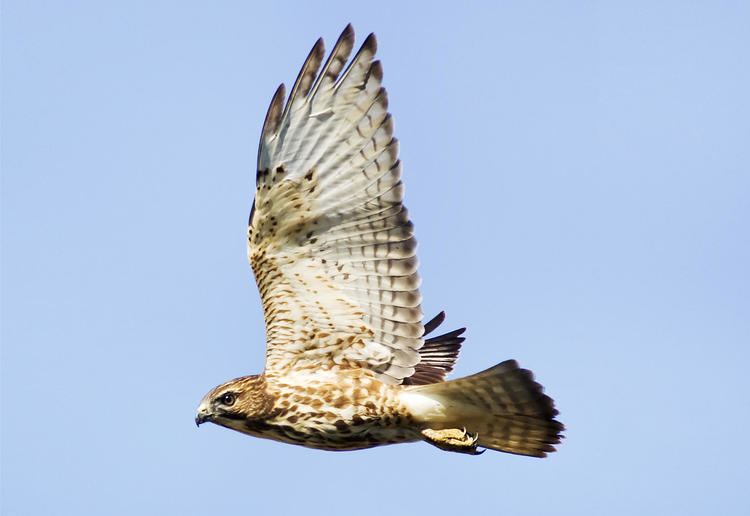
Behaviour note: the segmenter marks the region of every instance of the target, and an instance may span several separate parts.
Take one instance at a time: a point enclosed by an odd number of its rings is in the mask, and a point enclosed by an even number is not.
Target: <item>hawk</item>
[[[473,455],[488,449],[543,458],[560,441],[563,425],[555,419],[557,409],[530,372],[511,359],[477,374],[450,381],[444,379],[454,366],[463,340],[464,328],[427,338],[444,320],[443,312],[423,325],[414,229],[403,203],[402,170],[380,62],[374,59],[377,39],[371,33],[351,60],[355,31],[348,25],[324,62],[324,42],[319,38],[308,55],[286,101],[283,83],[275,92],[263,124],[257,161],[256,191],[247,231],[248,257],[256,279],[264,311],[267,347],[264,373],[237,378],[212,389],[199,404],[195,423],[210,422],[250,435],[323,450],[358,450],[386,444],[424,441],[444,450]]]

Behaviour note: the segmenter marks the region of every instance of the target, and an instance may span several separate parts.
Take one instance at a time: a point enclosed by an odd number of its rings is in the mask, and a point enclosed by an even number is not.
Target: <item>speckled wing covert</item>
[[[248,228],[248,257],[256,277],[265,314],[267,337],[266,375],[281,375],[298,368],[361,368],[373,371],[383,382],[398,383],[412,375],[420,360],[419,349],[424,343],[414,230],[402,201],[403,191],[397,141],[393,136],[393,123],[387,111],[387,94],[381,83],[383,74],[381,64],[373,59],[377,47],[374,35],[370,34],[345,70],[355,38],[351,26],[346,27],[321,70],[324,53],[323,39],[317,41],[304,64],[285,104],[284,84],[277,89],[269,108],[262,132],[258,157],[257,188]]]

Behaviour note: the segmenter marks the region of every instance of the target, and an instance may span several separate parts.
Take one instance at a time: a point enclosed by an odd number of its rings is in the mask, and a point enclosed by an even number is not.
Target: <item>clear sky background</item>
[[[73,2],[4,1],[2,10],[2,515],[407,514],[533,515],[748,514],[750,391],[750,5],[746,2],[522,2],[503,3],[315,2]],[[445,453],[423,443],[336,454],[254,439],[214,426],[194,427],[194,412],[205,391],[228,379],[263,369],[264,331],[258,296],[245,256],[245,224],[252,199],[257,139],[266,107],[278,82],[290,84],[318,35],[331,44],[350,20],[361,42],[369,31],[376,31],[404,166],[407,202],[418,232],[426,316],[447,310],[447,329],[468,325],[467,340],[455,376],[469,374],[511,357],[533,370],[557,402],[568,434],[558,453],[543,461],[489,452],[478,458]]]

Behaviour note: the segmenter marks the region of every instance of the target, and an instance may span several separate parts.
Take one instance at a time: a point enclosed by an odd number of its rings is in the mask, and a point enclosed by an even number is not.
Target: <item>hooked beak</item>
[[[195,420],[196,426],[200,426],[201,424],[205,422],[210,421],[213,419],[213,415],[202,409],[200,410],[199,410],[195,418]]]

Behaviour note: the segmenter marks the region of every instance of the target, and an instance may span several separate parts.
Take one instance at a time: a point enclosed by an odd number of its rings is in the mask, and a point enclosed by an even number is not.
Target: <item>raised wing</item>
[[[382,66],[373,59],[377,47],[374,35],[370,34],[345,70],[355,40],[351,26],[346,27],[319,73],[324,53],[323,41],[318,39],[302,68],[285,104],[282,84],[271,101],[262,132],[258,158],[257,189],[248,231],[248,257],[255,274],[264,307],[267,333],[266,375],[282,374],[296,368],[362,368],[374,372],[383,381],[398,383],[413,374],[420,359],[423,332],[414,230],[402,201],[403,191],[397,141],[393,136],[393,122],[387,111],[387,95],[382,85]]]

